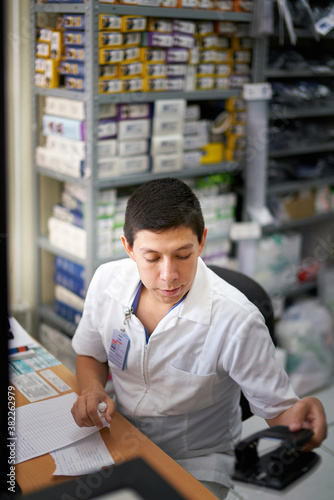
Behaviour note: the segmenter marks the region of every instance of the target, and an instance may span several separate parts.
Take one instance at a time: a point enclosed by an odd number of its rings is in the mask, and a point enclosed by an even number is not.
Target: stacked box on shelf
[[[64,75],[64,87],[69,90],[84,90],[84,72],[85,46],[84,15],[63,14],[62,19],[64,47],[64,57],[60,64],[60,71],[61,75]]]
[[[208,264],[213,264],[230,267],[231,241],[229,235],[231,225],[235,220],[236,198],[235,193],[231,192],[229,187],[226,183],[226,179],[209,176],[200,180],[195,183],[194,190],[197,195],[200,202],[206,227],[208,228],[208,234],[206,244],[202,256],[203,260]]]
[[[149,148],[149,139],[151,135],[151,121],[152,107],[150,103],[145,103],[141,104],[118,104],[118,142],[117,149],[118,153],[119,171],[120,175],[126,175],[148,171],[150,167]]]
[[[152,173],[180,171],[183,167],[183,136],[185,109],[186,102],[182,99],[174,100],[159,100],[155,102],[152,124],[151,154],[152,160]]]
[[[128,196],[119,196],[116,200],[112,236],[112,256],[122,255],[124,250],[123,245],[121,239],[122,234],[123,236],[123,229],[125,218],[126,204],[127,206]]]
[[[241,86],[250,81],[251,45],[250,38],[243,42],[244,33],[238,23],[218,21],[199,21],[179,19],[149,18],[138,16],[123,16],[100,14],[99,21],[99,58],[100,68],[99,89],[100,93],[115,93],[139,91],[184,91],[222,89]]]
[[[58,69],[62,54],[63,42],[61,29],[59,30],[49,27],[42,27],[37,29],[36,44],[35,73],[35,85],[40,87],[49,88],[55,88],[59,86],[59,73]]]
[[[87,244],[87,232],[85,228],[85,216],[86,190],[79,186],[66,182],[62,194],[61,203],[54,205],[52,211],[52,215],[48,222],[49,236],[49,240],[51,244],[60,249],[83,259],[87,256],[86,252]],[[114,189],[100,191],[98,195],[97,218],[97,254],[99,258],[110,257],[112,250],[112,231],[115,208],[116,193]]]
[[[143,91],[143,65],[140,57],[141,33],[146,29],[147,21],[147,17],[137,16],[123,16],[100,14],[99,19],[99,54],[100,74],[99,85],[100,93],[113,93],[137,91]]]
[[[205,138],[200,137],[200,133],[205,128],[200,126],[201,109],[199,104],[187,104],[185,112],[185,117],[183,134],[184,138],[183,151],[183,164],[184,168],[191,168],[200,166],[202,154],[200,149],[202,145],[204,146],[209,141]],[[190,140],[193,136],[194,141]]]
[[[234,192],[225,193],[221,193],[218,185],[216,185],[196,190],[201,205],[206,226],[208,229],[208,234],[211,236],[220,236],[227,239],[229,238],[230,227],[235,220],[236,196]]]
[[[85,293],[85,271],[84,267],[60,256],[56,256],[54,262],[54,293],[55,297],[54,304],[54,310],[56,314],[70,322],[76,324],[80,321],[83,309]]]
[[[87,178],[91,175],[91,169],[86,160],[85,131],[85,107],[83,102],[69,99],[47,96],[45,99],[45,106],[43,110],[42,123],[42,132],[45,138],[45,144],[36,147],[36,165],[78,178],[82,177]],[[98,161],[103,161],[106,157],[115,153],[115,139],[117,135],[116,106],[112,104],[100,106],[100,116],[98,126]]]
[[[244,100],[240,98],[236,98],[228,98],[225,102],[225,108],[230,116],[230,125],[225,134],[225,159],[228,161],[241,161],[245,158],[247,142],[247,134],[246,125],[247,121],[246,104]]]

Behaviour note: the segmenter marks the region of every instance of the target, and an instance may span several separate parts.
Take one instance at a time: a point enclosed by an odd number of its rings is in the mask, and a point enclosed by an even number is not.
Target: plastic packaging
[[[316,299],[308,299],[295,304],[286,310],[277,325],[276,331],[277,339],[279,346],[287,350],[287,355],[286,370],[296,393],[301,396],[331,383],[333,379],[334,355],[334,344],[333,321],[331,314],[327,308]]]

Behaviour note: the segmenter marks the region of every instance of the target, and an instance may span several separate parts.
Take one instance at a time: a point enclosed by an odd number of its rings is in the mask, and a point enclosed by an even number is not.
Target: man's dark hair
[[[175,178],[164,178],[150,181],[143,184],[133,192],[128,201],[125,215],[124,234],[130,246],[133,247],[134,240],[137,232],[144,230],[159,232],[174,228],[183,227],[190,228],[197,237],[200,243],[202,239],[204,230],[204,221],[200,203],[192,190],[187,184],[180,180]]]

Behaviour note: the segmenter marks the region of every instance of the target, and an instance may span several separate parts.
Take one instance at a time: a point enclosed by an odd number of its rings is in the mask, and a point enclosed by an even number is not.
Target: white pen
[[[100,402],[102,403],[99,403],[97,407],[97,411],[100,417],[105,413],[107,408],[107,404],[104,402]]]

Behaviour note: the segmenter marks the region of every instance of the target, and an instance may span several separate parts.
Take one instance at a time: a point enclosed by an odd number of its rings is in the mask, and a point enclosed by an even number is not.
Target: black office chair
[[[268,329],[274,344],[277,346],[274,329],[275,325],[274,314],[271,300],[269,296],[262,286],[251,278],[240,272],[213,265],[208,265],[209,268],[216,274],[230,284],[242,292],[253,304],[257,306],[265,319],[265,323]],[[242,392],[241,394],[240,402],[242,413],[242,420],[245,420],[252,415],[248,402]]]

